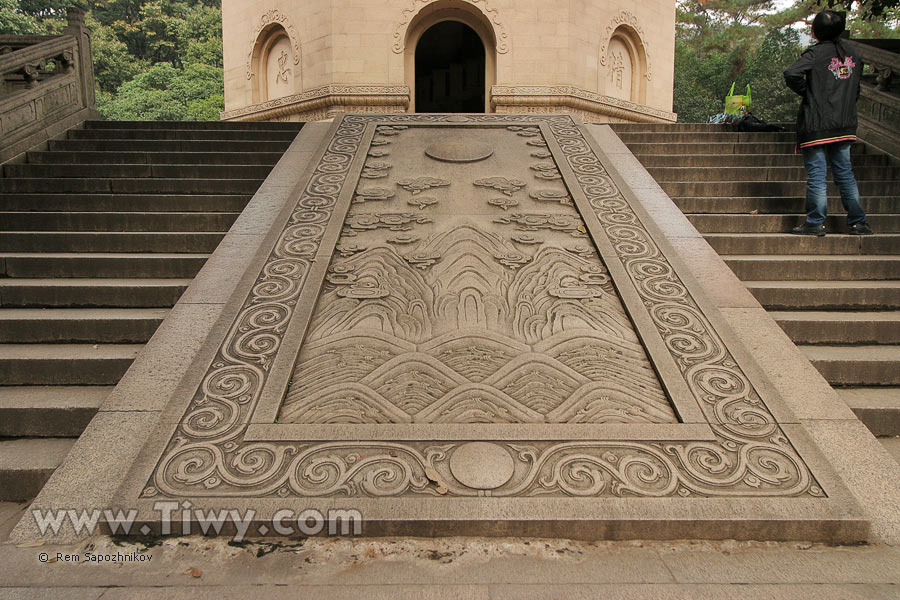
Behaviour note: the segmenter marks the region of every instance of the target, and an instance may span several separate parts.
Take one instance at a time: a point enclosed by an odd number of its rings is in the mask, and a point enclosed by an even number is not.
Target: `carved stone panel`
[[[143,489],[142,497],[366,497],[383,503],[389,498],[530,497],[786,497],[824,498],[826,494],[761,395],[748,369],[741,365],[667,252],[665,243],[611,178],[582,129],[567,116],[347,115],[340,120],[256,276],[242,293],[243,303]],[[507,518],[516,519],[515,504],[508,504]]]
[[[589,242],[585,226],[570,198],[551,157],[535,163],[529,141],[544,140],[536,127],[528,137],[518,128],[484,126],[447,132],[432,128],[376,129],[375,142],[390,140],[392,152],[378,185],[394,194],[380,203],[353,202],[337,247],[352,245],[361,249],[348,257],[339,252],[332,260],[278,419],[282,423],[647,423],[678,422],[599,255],[576,254],[565,247],[575,241]],[[518,202],[515,213],[491,203],[498,192]],[[455,149],[458,158],[447,162],[445,150]],[[362,178],[354,195],[370,187]],[[531,189],[545,192],[538,200],[528,194]],[[363,179],[371,169],[371,160],[363,170]],[[410,215],[410,203],[420,208]],[[427,191],[429,201],[418,204]]]

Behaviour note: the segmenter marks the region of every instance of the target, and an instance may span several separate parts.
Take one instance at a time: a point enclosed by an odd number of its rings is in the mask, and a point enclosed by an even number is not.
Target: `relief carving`
[[[397,182],[398,186],[415,195],[433,188],[450,186],[450,181],[432,177],[419,177],[417,178],[403,179]]]
[[[646,62],[646,72],[644,75],[648,82],[651,80],[651,66],[650,55],[646,40],[646,36],[638,19],[633,13],[623,10],[611,19],[607,26],[603,36],[603,41],[600,48],[600,64],[605,67],[610,68],[614,68],[608,48],[615,32],[620,26],[624,25],[633,30],[638,39],[633,41],[640,45],[643,49]]]
[[[293,25],[288,18],[277,9],[272,9],[263,14],[260,18],[252,34],[246,64],[246,79],[251,79],[253,75],[253,56],[261,34],[267,27],[273,24],[281,25],[287,33],[293,50],[293,65],[299,65],[301,57],[299,43],[299,38]],[[286,68],[288,56],[285,52],[283,62],[280,57],[278,62],[280,69],[278,77],[284,76],[285,83],[287,81],[286,73],[291,70]]]
[[[475,186],[491,188],[496,190],[508,196],[512,196],[513,194],[526,186],[526,182],[516,179],[508,179],[504,177],[490,177],[479,179],[473,182]]]
[[[258,398],[341,191],[334,176],[348,171],[370,120],[436,124],[447,118],[441,115],[345,116],[215,357],[141,496],[364,497],[430,496],[711,497],[823,497],[823,491],[719,335],[570,118],[561,116],[515,117],[549,127],[574,178],[565,184],[577,187],[601,225],[590,236],[605,236],[622,268],[641,301],[630,309],[645,311],[715,435],[715,440],[633,442],[616,440],[492,442],[491,450],[507,466],[502,477],[481,487],[461,466],[468,442],[390,441],[262,442],[242,439],[244,430]],[[302,423],[554,423],[671,422],[671,410],[627,317],[608,273],[591,244],[542,245],[519,250],[502,236],[474,225],[427,232],[402,256],[392,244],[363,245],[349,256],[337,252],[308,330],[281,415]],[[474,123],[503,123],[502,115],[468,116]],[[538,227],[542,235],[569,235],[551,228]]]

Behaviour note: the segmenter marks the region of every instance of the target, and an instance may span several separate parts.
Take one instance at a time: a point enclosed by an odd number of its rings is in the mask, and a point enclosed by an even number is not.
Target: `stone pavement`
[[[0,547],[0,599],[40,598],[107,599],[130,598],[243,598],[255,594],[270,598],[441,598],[468,599],[542,598],[701,599],[770,600],[807,598],[888,600],[900,597],[900,549],[883,546],[831,547],[807,543],[712,542],[579,542],[547,539],[449,538],[303,539],[233,545],[220,538],[191,537],[157,542],[150,546],[100,538],[68,546]],[[97,557],[116,554],[143,557],[143,562],[86,563],[85,552]],[[79,555],[83,562],[66,563],[63,555]],[[54,562],[41,563],[38,557],[43,552]]]

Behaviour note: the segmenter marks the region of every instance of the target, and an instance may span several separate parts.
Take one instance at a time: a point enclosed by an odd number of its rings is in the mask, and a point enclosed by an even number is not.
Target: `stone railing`
[[[864,75],[858,104],[859,120],[859,135],[866,142],[900,159],[900,40],[864,39],[850,40],[856,47],[864,63],[871,67],[872,73]]]
[[[96,116],[94,85],[90,41],[84,22],[84,12],[76,7],[68,10],[68,24],[61,36],[0,36],[0,141],[0,162],[6,162],[85,120]]]

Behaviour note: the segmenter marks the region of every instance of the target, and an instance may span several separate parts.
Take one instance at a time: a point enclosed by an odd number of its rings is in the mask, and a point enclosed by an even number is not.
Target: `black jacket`
[[[801,147],[833,142],[854,140],[857,129],[857,117],[856,102],[858,97],[863,64],[856,49],[845,41],[839,40],[820,42],[806,50],[798,61],[785,70],[784,75],[787,86],[803,97],[798,116],[798,142]]]

